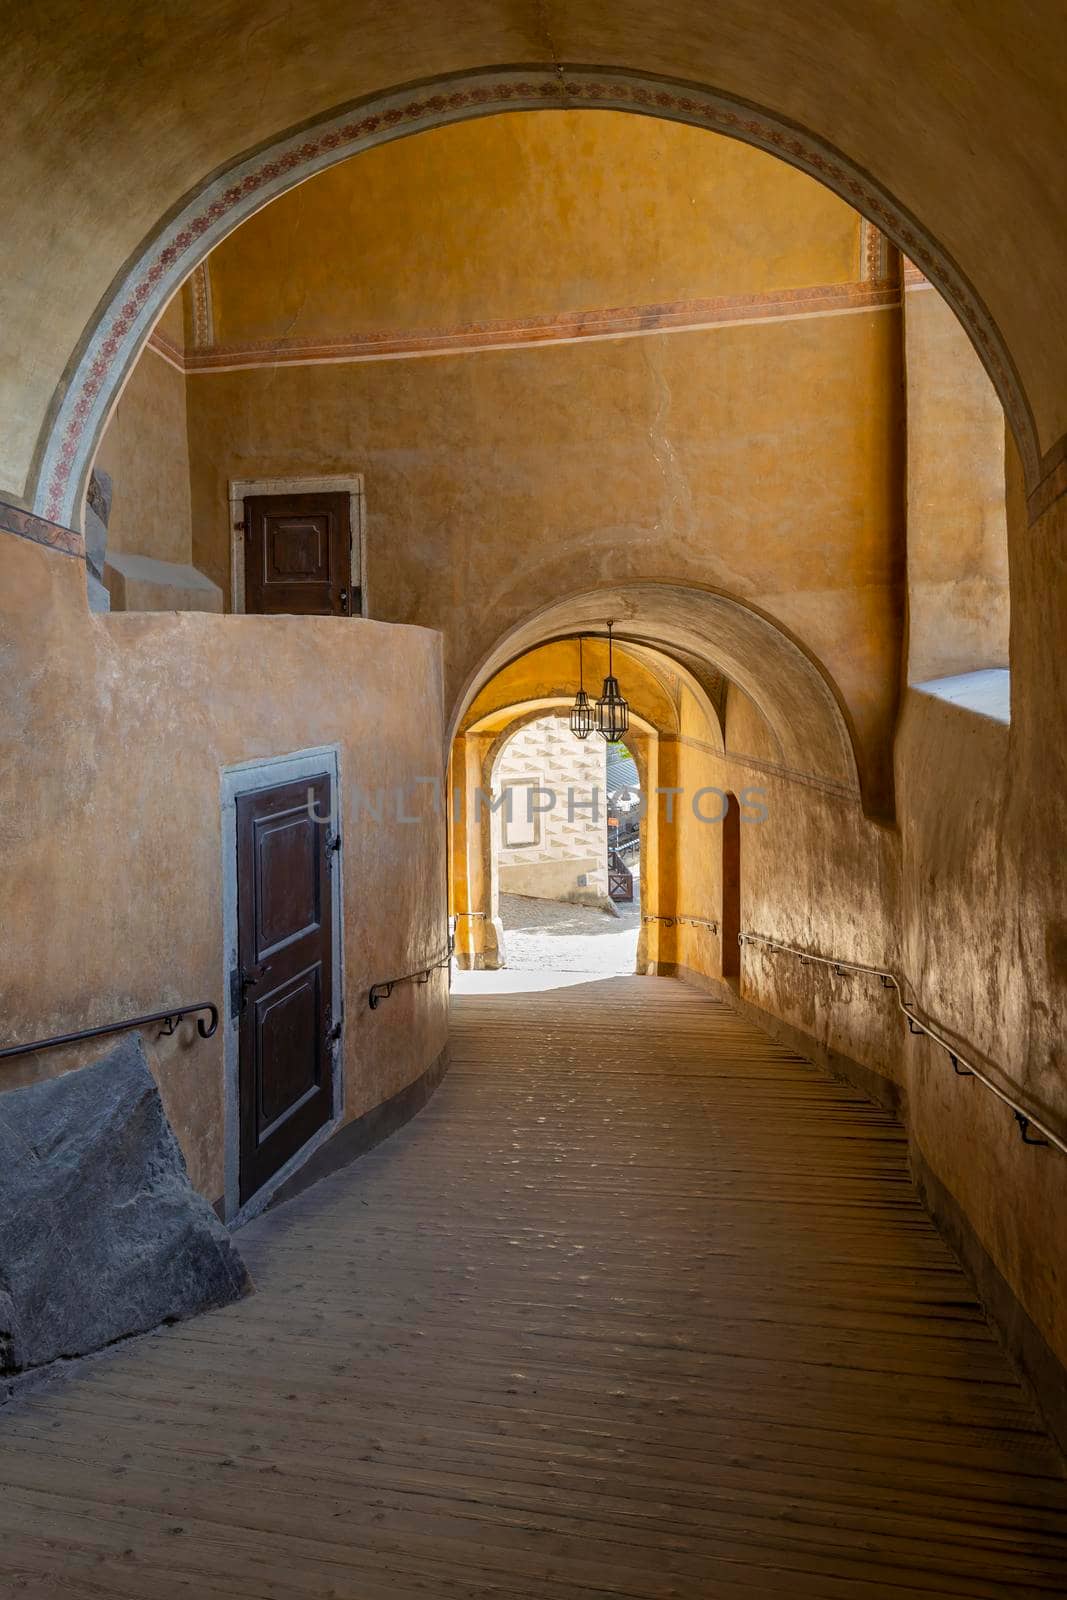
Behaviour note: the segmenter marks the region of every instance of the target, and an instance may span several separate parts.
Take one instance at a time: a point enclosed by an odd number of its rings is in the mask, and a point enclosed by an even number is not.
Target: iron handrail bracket
[[[397,985],[412,982],[427,983],[434,970],[449,966],[454,950],[454,942],[450,935],[446,951],[427,965],[407,974],[373,984],[368,991],[368,1004],[370,1009],[375,1010],[385,1000],[389,998]]]
[[[203,1012],[207,1013],[207,1019],[197,1016],[197,1030],[201,1038],[210,1038],[215,1034],[218,1023],[218,1007],[212,1002],[198,1002],[170,1007],[164,1010],[109,1024],[6,1047],[0,1050],[0,1060],[7,1059],[108,1035],[136,1029],[156,1023],[161,1024],[161,1033],[172,1034],[177,1025],[185,1016]]]
[[[1010,1109],[1018,1125],[1023,1142],[1034,1147],[1053,1147],[1067,1156],[1067,1140],[1056,1133],[1028,1108],[1023,1105],[961,1052],[957,1045],[921,1015],[917,1003],[906,998],[905,987],[911,987],[906,980],[887,969],[818,955],[746,930],[738,935],[739,945],[755,944],[796,957],[804,964],[817,964],[832,968],[839,976],[849,973],[878,978],[883,987],[894,989],[897,1007],[907,1020],[909,1034],[925,1035],[946,1052],[957,1075],[963,1077],[973,1077]],[[1038,1139],[1031,1136],[1031,1128],[1042,1136]]]
[[[715,920],[711,919],[683,914],[648,914],[642,916],[642,922],[647,923],[661,922],[667,926],[692,926],[703,927],[715,933],[719,932],[719,925]]]

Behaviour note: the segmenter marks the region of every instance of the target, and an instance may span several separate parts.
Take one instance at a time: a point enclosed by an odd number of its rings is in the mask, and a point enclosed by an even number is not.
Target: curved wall
[[[44,1037],[207,997],[225,1008],[229,975],[224,966],[221,769],[238,763],[339,744],[344,874],[345,1119],[357,1118],[401,1091],[435,1063],[446,1043],[448,973],[438,970],[430,983],[399,986],[386,1006],[367,1008],[370,984],[424,967],[447,944],[444,843],[438,815],[428,803],[417,826],[396,822],[392,796],[404,785],[410,811],[429,791],[410,788],[419,775],[439,775],[442,728],[439,640],[428,631],[339,618],[221,617],[202,614],[88,615],[81,564],[21,539],[0,534],[6,580],[0,592],[0,638],[27,669],[8,704],[0,778],[0,877],[4,885],[4,933],[0,954],[5,1043]],[[224,1192],[223,1025],[213,1039],[201,1042],[187,1025],[173,1039],[147,1040],[166,1107],[198,1188],[214,1203]],[[0,1063],[0,1090],[67,1070],[101,1052],[98,1044]],[[380,787],[387,797],[381,823],[360,796],[374,803]],[[417,719],[404,714],[412,695],[420,706]]]

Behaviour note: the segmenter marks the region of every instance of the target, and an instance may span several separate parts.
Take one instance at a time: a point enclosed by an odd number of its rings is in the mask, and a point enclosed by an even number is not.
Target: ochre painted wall
[[[442,951],[446,936],[444,838],[439,819],[429,806],[421,826],[371,821],[357,791],[411,784],[418,775],[440,773],[442,730],[439,642],[431,633],[348,619],[241,618],[195,615],[89,615],[82,565],[27,541],[1,534],[0,638],[22,670],[9,672],[0,781],[0,873],[4,896],[0,975],[5,1042],[33,1039],[160,1009],[169,1004],[224,996],[220,771],[226,766],[338,742],[341,748],[344,907],[346,1116],[357,1117],[414,1080],[432,1064],[446,1042],[447,973],[439,971],[428,985],[403,985],[373,1013],[365,1001],[370,984],[417,969]],[[150,1047],[164,1101],[198,1187],[213,1201],[223,1193],[223,1031],[209,1041],[190,1040],[191,1028]],[[86,1058],[69,1050],[22,1058],[0,1066],[0,1090],[66,1070]],[[420,715],[403,714],[413,698]]]
[[[437,130],[363,154],[313,179],[255,215],[209,257],[217,343],[225,347],[265,340],[436,328],[610,307],[645,305],[852,281],[860,275],[860,218],[829,191],[768,155],[683,125],[611,113],[550,112],[516,114]]]
[[[112,505],[108,528],[108,549],[134,553],[185,565],[192,561],[190,470],[186,417],[186,380],[182,372],[150,348],[134,368],[106,431],[96,461],[113,479]]]
[[[917,683],[942,676],[1008,664],[1009,604],[1008,545],[1005,503],[1005,419],[994,389],[956,318],[938,295],[928,286],[910,288],[904,296],[904,317],[907,408],[908,682]]]
[[[660,934],[660,960],[711,979],[722,973],[722,827],[716,820],[722,803],[714,793],[693,801],[703,787],[736,794],[742,801],[741,848],[741,929],[813,952],[894,968],[899,958],[899,899],[900,839],[895,829],[866,819],[859,805],[809,783],[784,779],[742,755],[718,754],[705,712],[688,688],[682,688],[678,734],[660,742],[679,788],[674,826],[660,822],[660,840],[672,838],[676,874],[663,885],[669,903],[657,909],[720,923],[719,934],[685,922]],[[743,998],[808,1035],[817,1044],[870,1066],[899,1084],[901,1022],[878,985],[859,984],[801,965],[794,959],[745,946],[739,989]],[[732,694],[727,707],[727,738],[738,704]],[[766,726],[758,716],[749,719],[749,734]]]
[[[440,628],[445,640],[446,698],[449,705],[501,635],[541,605],[604,582],[646,577],[725,590],[769,613],[824,665],[852,717],[870,790],[888,807],[890,743],[899,687],[903,621],[902,430],[898,312],[888,311],[517,351],[480,352],[429,360],[313,366],[195,375],[189,379],[189,428],[193,475],[194,564],[229,589],[228,479],[358,471],[364,473],[368,514],[368,575],[373,615]]]
[[[1067,702],[1067,503],[1061,500],[1033,526],[1027,524],[1018,457],[1008,447],[1008,508],[1012,585],[1011,648],[1012,720],[1008,728],[918,693],[908,693],[896,755],[903,841],[904,964],[930,1010],[948,1022],[1056,1128],[1067,1126],[1067,850],[1067,775],[1062,708]],[[973,1083],[945,1072],[942,1056],[915,1041],[910,1092],[913,1132],[926,1160],[977,1228],[986,1248],[1060,1358],[1067,1362],[1067,1287],[1062,1268],[1062,1242],[1067,1232],[1067,1191],[1061,1154],[1023,1146],[1010,1113]]]

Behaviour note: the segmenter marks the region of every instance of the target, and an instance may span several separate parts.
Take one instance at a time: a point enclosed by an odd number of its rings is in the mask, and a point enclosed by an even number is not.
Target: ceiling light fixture
[[[584,740],[593,729],[595,722],[593,710],[584,687],[583,654],[583,639],[579,636],[579,666],[580,684],[570,714],[570,729],[577,738]]]
[[[615,742],[629,730],[629,707],[620,690],[618,681],[613,672],[613,656],[612,621],[607,621],[609,650],[608,673],[603,683],[602,695],[596,704],[596,729],[607,742]]]

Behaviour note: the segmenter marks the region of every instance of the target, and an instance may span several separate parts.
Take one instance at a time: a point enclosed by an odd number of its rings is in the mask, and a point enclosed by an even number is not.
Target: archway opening
[[[587,737],[576,738],[563,711],[526,719],[502,738],[491,764],[490,896],[500,923],[499,965],[510,972],[580,973],[602,977],[634,973],[640,927],[641,834],[640,825],[641,791],[637,765],[625,744],[607,744],[595,731]]]

